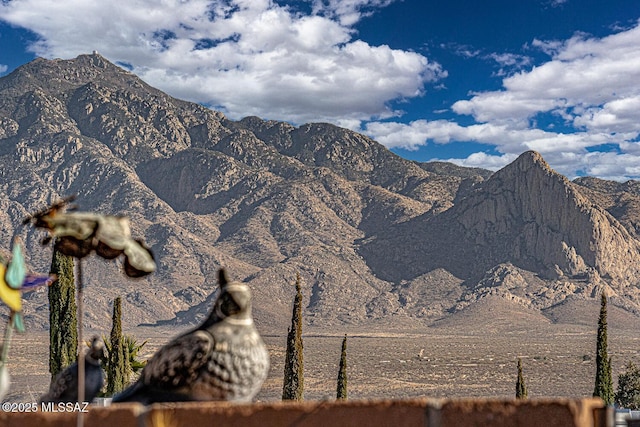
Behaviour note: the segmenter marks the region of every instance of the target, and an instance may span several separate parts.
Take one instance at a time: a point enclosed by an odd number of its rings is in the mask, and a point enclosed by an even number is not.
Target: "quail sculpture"
[[[76,362],[58,374],[52,382],[49,391],[40,398],[40,402],[45,403],[78,402],[78,364]],[[100,360],[103,355],[104,348],[102,343],[97,337],[93,337],[89,351],[85,356],[85,401],[90,402],[97,396],[104,383],[104,375],[100,364]]]
[[[269,367],[269,356],[265,346],[254,324],[251,311],[251,293],[249,287],[244,283],[228,281],[225,271],[221,268],[219,275],[220,292],[208,317],[199,327],[175,338],[156,352],[145,366],[138,381],[118,395],[113,398],[113,402],[137,402],[148,404],[156,402],[201,401],[222,400],[227,401],[248,402],[257,394],[268,373]]]

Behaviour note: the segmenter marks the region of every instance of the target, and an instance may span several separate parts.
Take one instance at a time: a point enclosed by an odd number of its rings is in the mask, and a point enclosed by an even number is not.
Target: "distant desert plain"
[[[517,309],[499,299],[488,298],[454,316],[427,326],[409,322],[404,327],[401,320],[390,324],[374,323],[370,329],[333,326],[329,328],[307,327],[303,329],[304,357],[304,400],[322,401],[335,398],[340,348],[343,336],[347,333],[348,399],[400,399],[420,397],[441,398],[463,398],[467,397],[514,398],[518,357],[523,361],[524,375],[530,398],[561,397],[576,398],[592,396],[595,371],[595,355],[598,306],[594,304],[557,313],[555,323],[536,313]],[[48,331],[40,330],[15,335],[11,345],[8,368],[12,379],[11,389],[5,400],[12,402],[35,402],[47,389],[50,377],[48,371]],[[614,387],[629,360],[640,363],[640,319],[618,308],[610,306],[608,318],[608,349],[613,362]],[[286,335],[269,329],[267,325],[257,325],[268,347],[271,359],[270,373],[255,401],[276,401],[281,399],[286,340]],[[185,328],[138,327],[128,331],[140,341],[148,340],[141,355],[144,361],[173,336],[189,329]],[[84,336],[108,335],[109,331],[84,330]],[[593,310],[592,318],[583,314]]]

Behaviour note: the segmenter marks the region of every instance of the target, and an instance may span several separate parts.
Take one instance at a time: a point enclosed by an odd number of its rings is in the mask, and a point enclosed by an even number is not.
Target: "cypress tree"
[[[304,386],[303,353],[302,328],[302,308],[301,279],[299,274],[297,274],[296,281],[296,295],[294,299],[291,327],[288,329],[286,357],[284,369],[284,378],[282,400],[303,400]]]
[[[112,327],[110,337],[110,345],[107,370],[107,384],[106,395],[112,395],[124,389],[128,382],[128,370],[127,363],[129,356],[124,346],[124,341],[122,333],[121,318],[121,298],[117,297],[114,301],[113,306]]]
[[[53,379],[61,371],[76,361],[78,348],[78,331],[77,327],[74,264],[74,259],[61,253],[54,249],[50,271],[57,276],[57,280],[48,288],[48,295],[50,311],[49,321],[50,327],[49,370]]]
[[[603,291],[601,298],[601,306],[598,324],[597,338],[596,357],[596,370],[595,385],[593,395],[595,397],[600,397],[606,405],[611,405],[614,401],[614,394],[611,367],[611,360],[608,355],[607,346],[607,299]]]
[[[516,399],[528,399],[528,392],[525,383],[523,375],[523,371],[522,362],[520,358],[518,358],[517,370],[516,395]]]
[[[337,381],[337,399],[347,399],[347,361],[346,357],[347,343],[347,335],[345,334],[342,344],[341,356],[339,365],[339,369]]]

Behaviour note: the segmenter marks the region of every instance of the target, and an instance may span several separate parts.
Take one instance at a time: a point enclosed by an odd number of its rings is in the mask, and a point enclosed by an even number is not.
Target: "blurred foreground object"
[[[44,210],[31,215],[24,220],[24,224],[32,223],[35,227],[48,229],[50,236],[43,240],[43,244],[49,244],[51,237],[55,239],[54,247],[61,253],[77,258],[84,258],[93,251],[102,258],[111,259],[124,255],[124,271],[128,277],[142,277],[155,271],[156,265],[152,254],[142,241],[132,239],[130,230],[129,219],[123,216],[104,215],[90,212],[64,212],[74,198],[68,197],[59,202],[54,204]],[[70,210],[75,208],[70,206]]]
[[[49,403],[57,403],[64,402],[81,403],[79,399],[78,390],[79,379],[78,374],[78,363],[76,362],[58,374],[51,384],[48,393],[40,398],[40,402]],[[100,364],[100,360],[103,355],[103,343],[96,337],[93,336],[89,352],[84,356],[85,372],[84,397],[83,401],[91,402],[98,394],[104,383],[104,375]]]
[[[199,327],[174,339],[156,352],[144,368],[138,381],[118,395],[114,396],[113,402],[139,402],[145,404],[157,402],[224,400],[229,401],[248,402],[257,394],[267,376],[269,368],[269,354],[254,324],[251,311],[251,292],[246,284],[238,282],[229,282],[224,270],[219,271],[220,292],[208,317]]]

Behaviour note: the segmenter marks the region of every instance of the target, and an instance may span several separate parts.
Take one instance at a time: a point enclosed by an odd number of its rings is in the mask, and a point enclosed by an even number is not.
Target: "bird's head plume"
[[[96,336],[94,336],[91,341],[90,348],[87,357],[95,361],[99,361],[103,357],[104,353],[104,345],[102,341]]]

